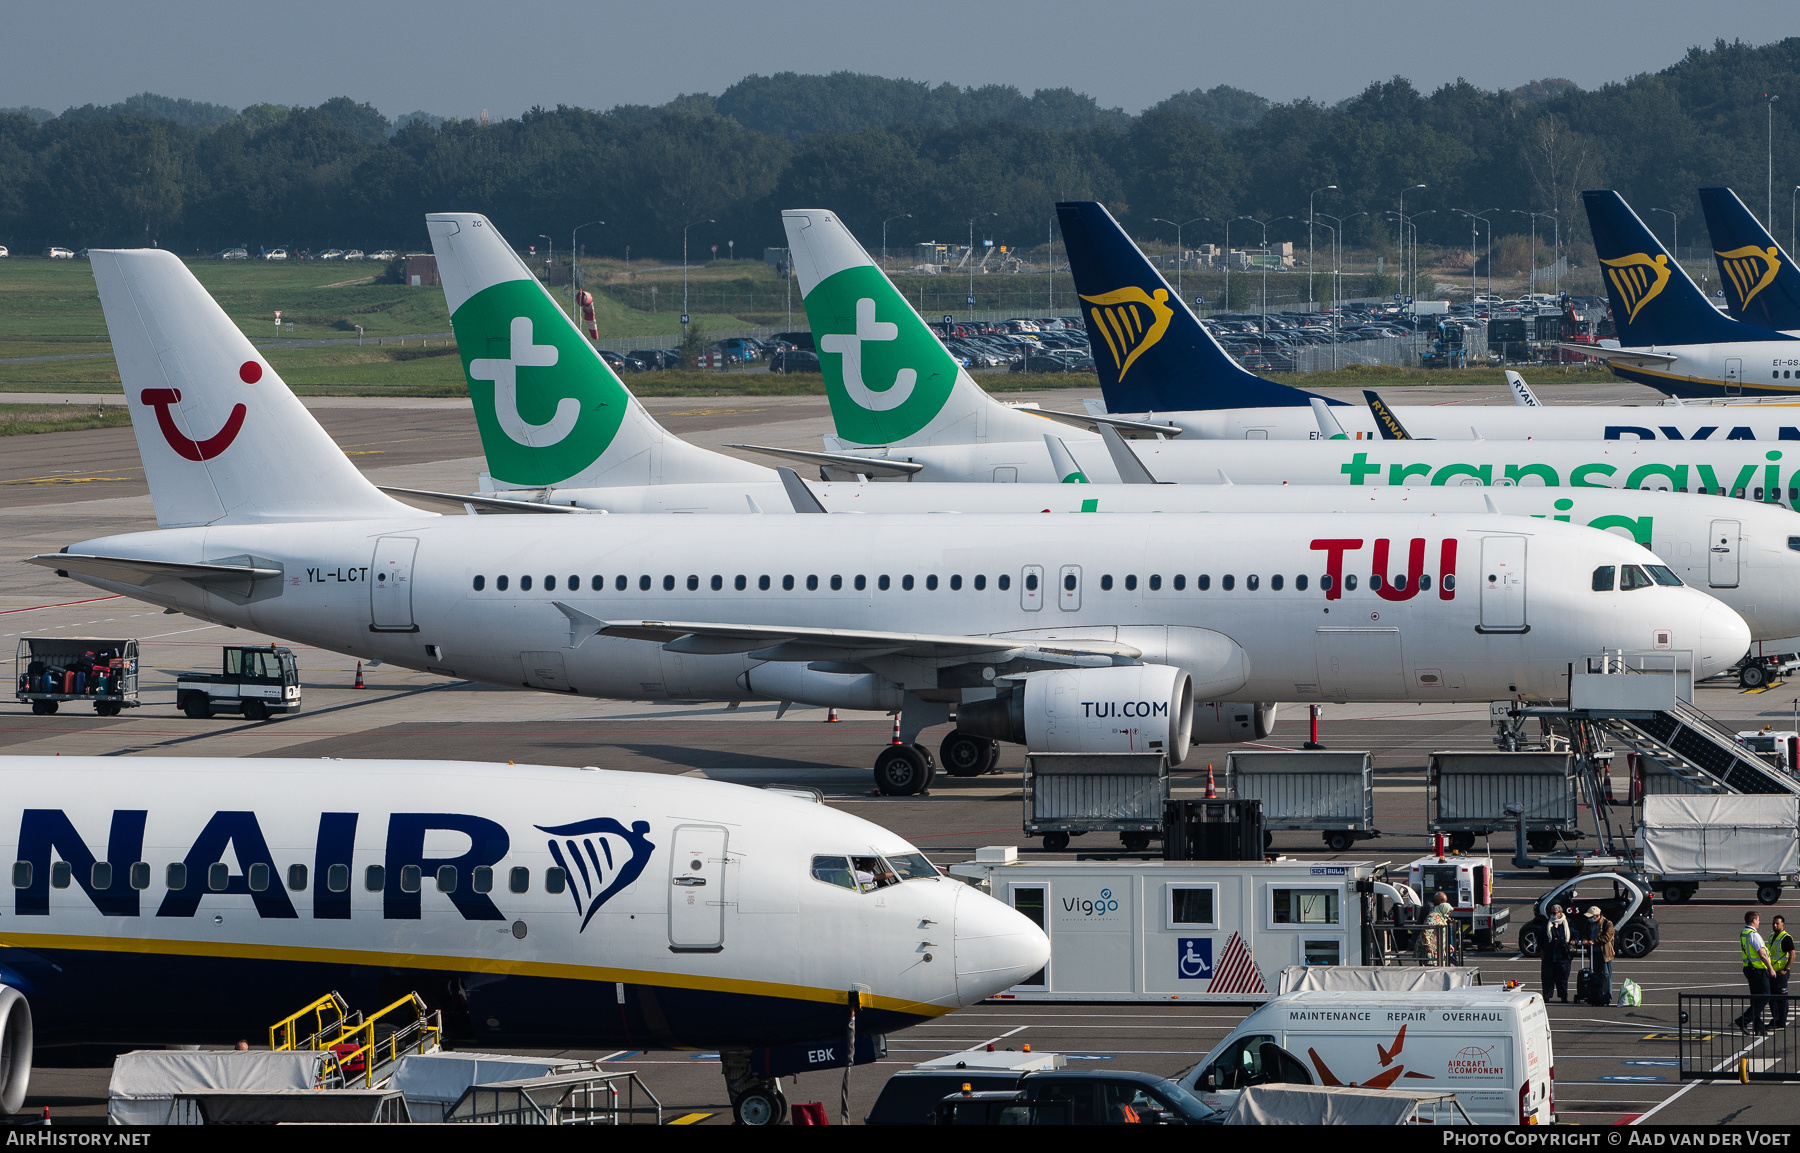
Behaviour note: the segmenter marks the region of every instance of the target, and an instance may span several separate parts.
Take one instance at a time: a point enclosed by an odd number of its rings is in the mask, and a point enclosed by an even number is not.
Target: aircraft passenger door
[[[718,952],[722,950],[724,937],[725,877],[728,830],[712,825],[680,825],[672,833],[669,899],[669,940],[672,951]]]
[[[1059,607],[1065,611],[1078,611],[1081,606],[1081,567],[1077,565],[1063,565],[1060,572]]]
[[[1709,586],[1713,588],[1737,588],[1740,582],[1739,551],[1740,522],[1736,520],[1713,520],[1711,524],[1711,535],[1709,541]]]
[[[1495,536],[1482,539],[1481,600],[1481,623],[1477,631],[1485,633],[1523,633],[1529,630],[1526,613],[1526,538],[1514,536]]]
[[[1022,568],[1020,596],[1022,609],[1026,611],[1040,611],[1043,605],[1043,565],[1027,565]]]
[[[1011,906],[1031,921],[1047,934],[1051,932],[1048,918],[1049,906],[1049,893],[1047,885],[1034,885],[1012,884],[1009,893]],[[1030,986],[1040,989],[1048,989],[1048,965],[1020,981],[1019,986]]]
[[[1728,395],[1741,395],[1742,367],[1742,359],[1737,357],[1727,357],[1725,361],[1725,379],[1726,391]]]
[[[416,538],[385,536],[378,538],[368,579],[371,590],[371,631],[417,632],[418,628],[414,621],[412,597],[413,566],[418,542]]]

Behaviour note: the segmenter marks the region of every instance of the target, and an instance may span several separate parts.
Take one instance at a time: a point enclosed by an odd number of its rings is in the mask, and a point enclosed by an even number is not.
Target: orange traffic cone
[[[840,723],[840,719],[836,708],[829,708],[827,717],[823,723]]]
[[[362,663],[359,659],[357,664],[354,683],[353,687],[357,689],[363,689],[365,686]]]
[[[1210,762],[1207,767],[1208,772],[1205,796],[1206,799],[1217,799],[1214,775],[1214,766]]]
[[[894,717],[893,730],[891,742],[892,745],[898,745],[902,744],[900,733],[900,714],[895,712]]]

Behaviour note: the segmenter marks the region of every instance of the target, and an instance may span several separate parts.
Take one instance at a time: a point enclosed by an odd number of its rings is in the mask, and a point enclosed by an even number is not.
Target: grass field
[[[130,424],[129,411],[120,405],[103,411],[98,406],[76,405],[67,406],[0,404],[0,436],[10,436],[122,426]]]

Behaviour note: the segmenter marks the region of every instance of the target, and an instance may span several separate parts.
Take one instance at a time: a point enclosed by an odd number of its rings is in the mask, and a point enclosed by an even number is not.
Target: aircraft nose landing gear
[[[721,1067],[726,1078],[735,1124],[750,1126],[780,1125],[786,1116],[788,1107],[778,1079],[757,1077],[751,1070],[750,1053],[743,1051],[725,1051],[720,1053]]]

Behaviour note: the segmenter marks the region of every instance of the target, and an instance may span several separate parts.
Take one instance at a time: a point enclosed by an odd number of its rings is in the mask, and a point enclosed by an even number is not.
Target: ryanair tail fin
[[[1114,413],[1170,412],[1255,407],[1308,407],[1316,394],[1259,378],[1238,365],[1206,330],[1103,205],[1093,202],[1058,202],[1056,211],[1108,411]]]
[[[1742,342],[1781,339],[1778,334],[1734,320],[1716,310],[1640,219],[1614,190],[1584,191],[1583,196],[1620,343],[1626,347]]]
[[[1774,330],[1800,330],[1800,269],[1730,188],[1701,188],[1699,193],[1730,316],[1739,321]]]
[[[490,473],[504,487],[596,487],[692,482],[773,481],[772,470],[694,445],[668,433],[638,403],[575,324],[485,217],[471,213],[438,213],[426,218]]]
[[[165,528],[223,524],[428,516],[381,493],[358,470],[180,260],[166,250],[92,250],[91,263],[159,525]]]
[[[819,209],[784,210],[783,221],[830,403],[838,444],[845,447],[973,443],[992,441],[1038,441],[1044,431],[1043,419],[1006,407],[981,390],[833,212]]]

